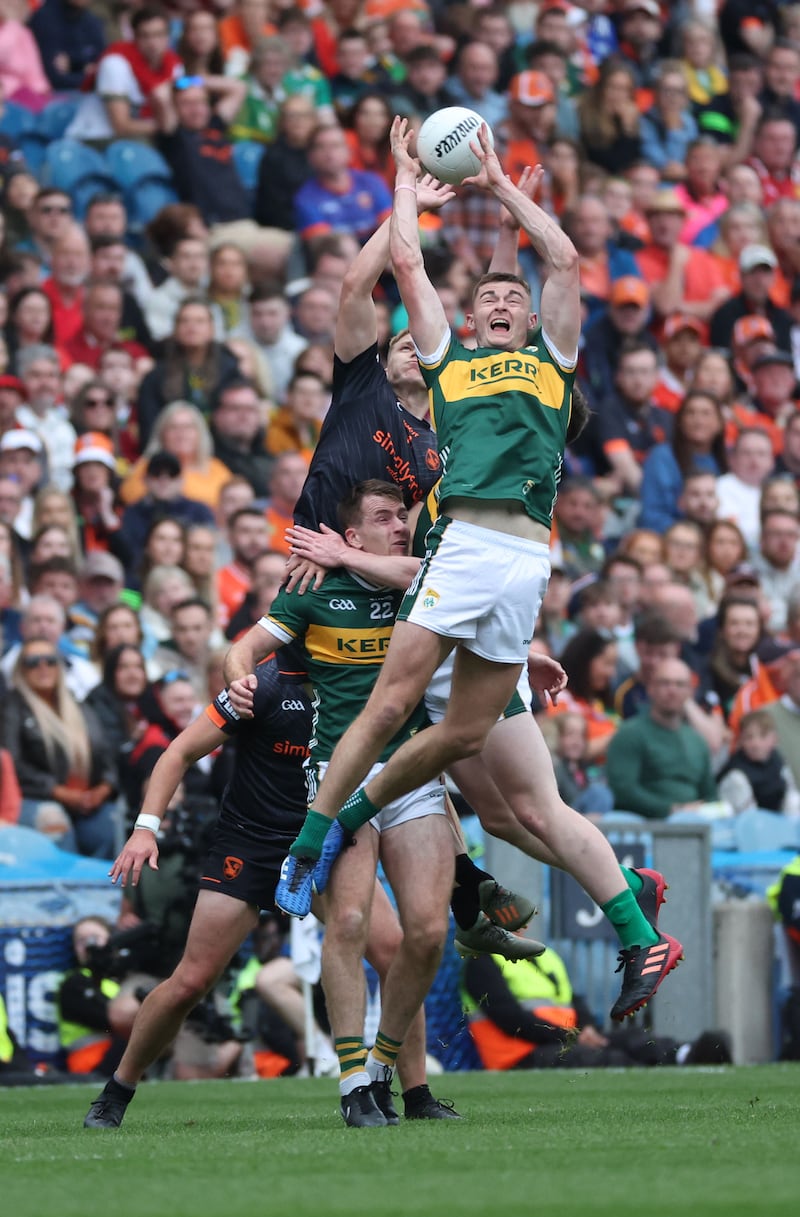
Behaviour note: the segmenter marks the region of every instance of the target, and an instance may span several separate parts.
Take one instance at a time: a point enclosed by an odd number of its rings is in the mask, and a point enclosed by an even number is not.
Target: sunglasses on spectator
[[[53,654],[46,655],[42,654],[25,656],[22,659],[22,666],[27,670],[33,670],[43,666],[50,667],[58,667],[58,658]]]
[[[113,403],[109,396],[102,397],[87,397],[85,400],[85,406],[88,407],[101,407],[99,406],[111,407]]]
[[[193,76],[183,76],[179,77],[174,81],[173,88],[177,91],[183,91],[193,87],[205,87],[205,79],[201,76],[195,75]]]
[[[179,681],[190,681],[190,677],[185,671],[176,669],[167,673],[162,677],[160,682],[163,686],[167,686]]]

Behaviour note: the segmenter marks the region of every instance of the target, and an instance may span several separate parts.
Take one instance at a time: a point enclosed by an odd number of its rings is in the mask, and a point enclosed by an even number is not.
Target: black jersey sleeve
[[[379,360],[377,342],[372,345],[346,363],[334,355],[333,378],[333,389],[334,401],[360,396],[385,383],[385,373]]]
[[[223,689],[205,711],[207,718],[227,735],[233,736],[252,724],[253,720],[263,721],[272,715],[280,701],[280,672],[277,663],[271,658],[256,668],[257,685],[254,695],[253,719],[243,719],[233,707],[227,689]]]

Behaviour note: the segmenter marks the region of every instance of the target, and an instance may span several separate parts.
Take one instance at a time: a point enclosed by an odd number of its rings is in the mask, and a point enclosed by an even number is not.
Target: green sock
[[[325,839],[332,823],[330,818],[319,813],[310,808],[300,832],[289,851],[292,856],[316,859],[320,857]]]
[[[632,869],[621,865],[620,869],[630,890],[633,892],[634,896],[638,895],[644,885],[643,879]]]
[[[337,818],[343,827],[354,833],[378,813],[381,809],[371,802],[362,788],[353,793],[346,801]]]
[[[626,889],[601,906],[602,911],[617,932],[623,949],[628,949],[635,946],[643,947],[653,945],[659,940],[657,931],[653,929],[641,911],[631,890]]]

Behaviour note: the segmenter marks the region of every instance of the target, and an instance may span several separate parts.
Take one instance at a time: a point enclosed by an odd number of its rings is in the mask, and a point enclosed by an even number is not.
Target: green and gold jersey
[[[511,353],[489,348],[469,350],[452,336],[442,356],[434,365],[419,361],[429,393],[443,471],[439,499],[445,514],[447,498],[521,501],[528,516],[549,528],[562,469],[575,369],[561,365],[546,345],[540,333],[533,343]]]
[[[303,593],[281,589],[262,623],[272,634],[288,643],[297,638],[304,648],[308,674],[314,691],[312,736],[309,744],[312,762],[327,761],[344,732],[363,708],[382,666],[403,592],[374,586],[344,571],[336,571],[326,576],[321,588]],[[429,723],[421,703],[397,734],[390,741],[378,759],[383,763],[409,737]]]

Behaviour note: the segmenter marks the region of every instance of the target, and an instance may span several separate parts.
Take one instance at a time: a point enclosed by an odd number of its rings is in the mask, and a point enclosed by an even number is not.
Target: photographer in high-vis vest
[[[471,1034],[485,1069],[496,1070],[563,1067],[567,1068],[618,1067],[730,1062],[731,1056],[725,1032],[706,1032],[693,1043],[680,1045],[670,1037],[656,1036],[634,1027],[615,1028],[606,1035],[599,1029],[585,1001],[573,991],[565,963],[555,951],[549,948],[534,958],[511,963],[501,956],[480,955],[466,960],[462,977],[462,1001]]]
[[[122,993],[119,981],[103,974],[101,963],[103,950],[112,936],[112,927],[102,918],[88,917],[77,922],[73,929],[73,949],[79,966],[65,975],[58,992],[59,1035],[62,1048],[65,1052],[68,1072],[77,1074],[94,1073],[111,1076],[125,1048],[140,1001],[131,993]]]

